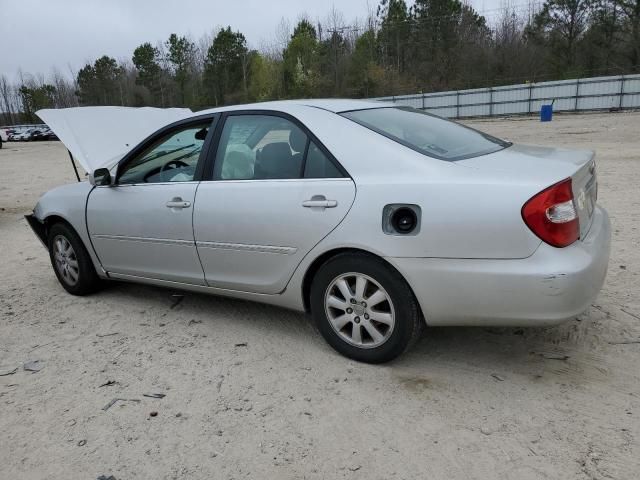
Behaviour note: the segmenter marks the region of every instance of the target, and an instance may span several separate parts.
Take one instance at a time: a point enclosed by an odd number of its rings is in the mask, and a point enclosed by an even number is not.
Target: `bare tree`
[[[2,104],[0,104],[0,108],[5,116],[5,120],[10,124],[14,124],[16,121],[14,115],[16,111],[15,107],[14,88],[9,82],[5,74],[0,75],[0,99],[2,100]]]
[[[72,81],[67,78],[54,66],[51,73],[51,82],[55,89],[55,106],[58,108],[78,107],[78,101],[75,92],[75,87]]]

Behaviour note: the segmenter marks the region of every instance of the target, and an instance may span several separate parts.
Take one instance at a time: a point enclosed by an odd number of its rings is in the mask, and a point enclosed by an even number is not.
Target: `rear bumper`
[[[551,325],[573,318],[586,310],[602,288],[608,265],[610,246],[610,222],[606,211],[596,206],[592,224],[586,237],[566,248],[554,248],[543,242],[533,255],[525,259],[499,260],[404,258],[387,258],[405,277],[414,291],[429,325],[528,326]]]
[[[33,231],[41,242],[44,247],[48,250],[46,231],[45,225],[32,214],[24,216]]]

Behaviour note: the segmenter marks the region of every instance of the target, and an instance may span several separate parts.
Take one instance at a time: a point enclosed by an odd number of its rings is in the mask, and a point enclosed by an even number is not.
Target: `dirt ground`
[[[603,291],[586,314],[560,327],[541,329],[430,328],[414,350],[384,367],[359,364],[333,353],[304,315],[262,305],[190,293],[177,298],[171,290],[115,283],[94,296],[78,298],[67,295],[55,279],[46,253],[22,217],[48,188],[75,180],[65,150],[58,142],[6,144],[0,152],[0,373],[0,388],[0,479],[95,479],[102,474],[120,479],[306,478],[393,479],[637,479],[640,475],[640,122],[640,113],[557,116],[550,124],[527,118],[469,122],[474,126],[515,142],[596,149],[599,174],[599,202],[609,211],[614,229],[610,268]],[[40,372],[25,371],[23,363],[39,359]],[[142,395],[151,393],[166,394],[161,400]],[[113,398],[128,398],[104,409]]]

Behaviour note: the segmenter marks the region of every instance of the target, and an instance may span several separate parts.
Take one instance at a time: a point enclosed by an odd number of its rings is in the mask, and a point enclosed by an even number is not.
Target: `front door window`
[[[211,122],[207,121],[200,124],[192,125],[180,128],[164,135],[126,163],[119,174],[118,184],[132,184],[193,181],[197,163]]]

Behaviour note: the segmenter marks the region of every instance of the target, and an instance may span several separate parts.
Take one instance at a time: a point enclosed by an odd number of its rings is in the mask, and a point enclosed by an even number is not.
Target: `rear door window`
[[[310,142],[307,155],[304,173],[304,178],[339,178],[344,177],[340,171],[330,159],[323,153],[321,149],[312,142]]]
[[[288,119],[274,115],[239,114],[241,115],[230,115],[226,120],[221,134],[214,165],[214,180],[255,180],[317,178],[340,178],[344,176],[335,165],[298,125]]]

